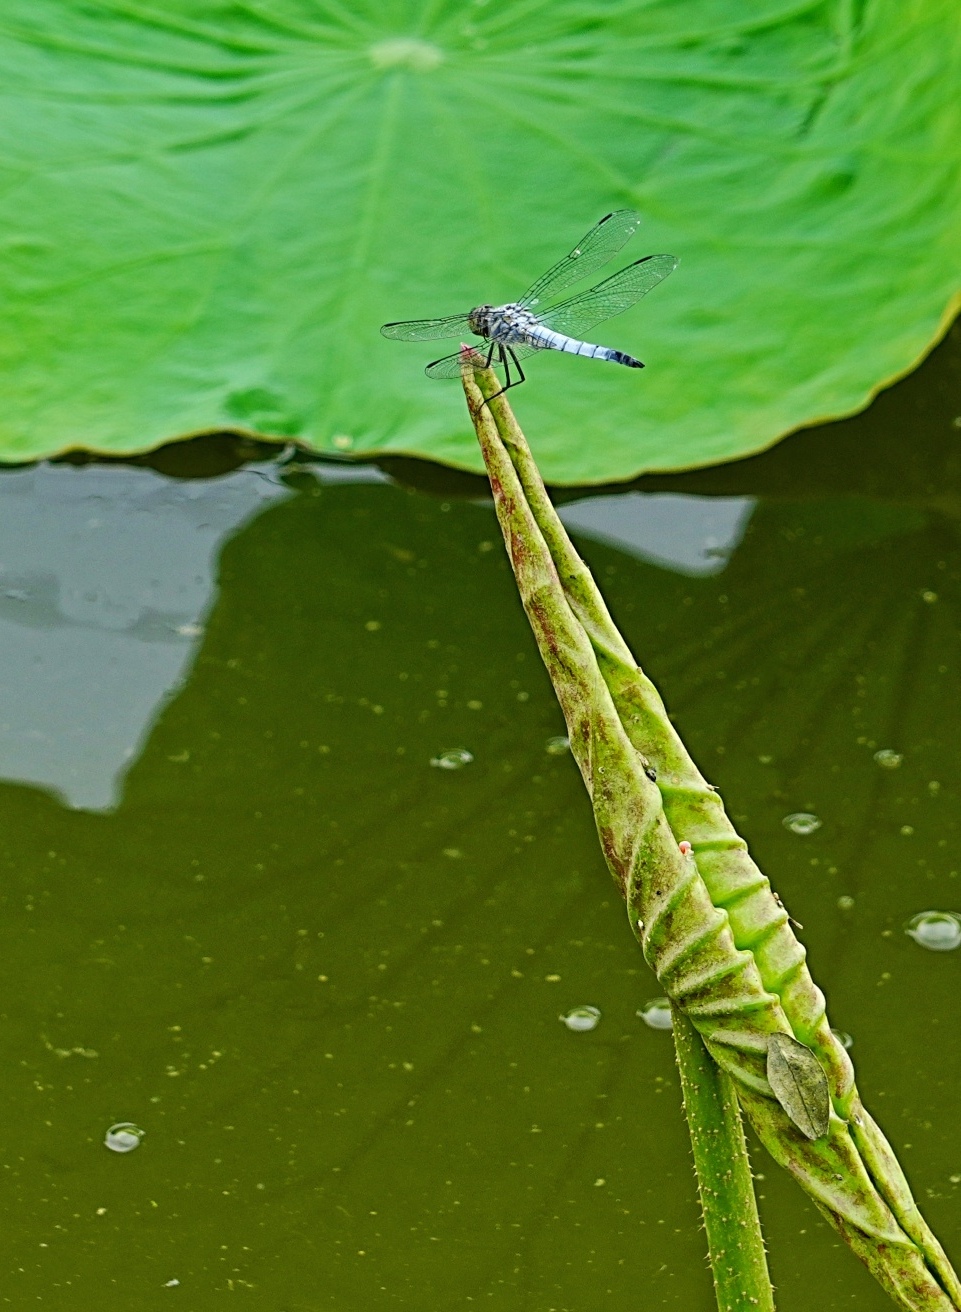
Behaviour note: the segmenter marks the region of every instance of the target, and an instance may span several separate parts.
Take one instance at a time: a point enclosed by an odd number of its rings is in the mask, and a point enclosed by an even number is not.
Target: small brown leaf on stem
[[[770,1035],[767,1051],[767,1078],[778,1101],[791,1120],[809,1140],[817,1140],[828,1132],[830,1113],[830,1095],[826,1076],[813,1051],[785,1032]]]

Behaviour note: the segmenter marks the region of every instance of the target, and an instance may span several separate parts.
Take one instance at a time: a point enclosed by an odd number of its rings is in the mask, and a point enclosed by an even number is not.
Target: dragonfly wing
[[[425,371],[428,377],[440,379],[461,378],[463,363],[462,350],[432,362],[427,365]],[[472,348],[470,353],[469,362],[476,370],[486,367],[488,348]]]
[[[589,276],[606,263],[623,247],[641,223],[641,217],[635,210],[625,209],[609,214],[590,230],[572,251],[537,280],[518,303],[532,309],[584,278]]]
[[[460,378],[462,368],[462,352],[459,351],[427,365],[425,372],[430,378]],[[471,347],[470,362],[476,370],[488,367],[488,358],[491,346],[487,343]],[[508,354],[508,365],[512,363],[510,354],[519,360],[537,353],[545,347],[524,343],[510,346]],[[499,350],[496,347],[491,358],[490,368],[504,372]]]
[[[673,271],[679,262],[673,255],[655,255],[646,257],[621,270],[596,286],[554,306],[539,316],[541,322],[550,329],[574,337],[579,337],[596,324],[626,311]]]
[[[512,344],[509,348],[505,347],[505,350],[512,354],[518,359],[522,359],[537,353],[547,348],[545,344],[539,344],[524,343],[522,344]]]
[[[469,330],[467,325],[468,315],[462,314],[444,318],[390,323],[384,324],[380,330],[382,335],[390,339],[406,341],[420,341],[457,338]]]

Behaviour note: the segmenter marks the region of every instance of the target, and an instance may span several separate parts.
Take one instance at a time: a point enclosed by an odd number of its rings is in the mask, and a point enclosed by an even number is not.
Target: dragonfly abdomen
[[[626,353],[610,348],[582,341],[540,326],[530,333],[531,344],[586,357],[606,360],[634,368],[644,367],[642,363]]]

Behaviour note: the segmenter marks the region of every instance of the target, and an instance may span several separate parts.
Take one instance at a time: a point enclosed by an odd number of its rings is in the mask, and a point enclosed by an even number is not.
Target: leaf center
[[[391,38],[379,42],[370,47],[369,56],[375,67],[380,69],[403,68],[418,72],[427,72],[433,70],[444,61],[444,53],[442,49],[428,42],[415,38]]]

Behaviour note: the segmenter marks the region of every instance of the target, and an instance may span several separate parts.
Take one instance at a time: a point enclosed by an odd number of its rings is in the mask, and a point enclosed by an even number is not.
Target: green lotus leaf
[[[414,453],[475,469],[480,464],[456,386],[425,379],[422,366],[449,348],[384,342],[377,333],[382,321],[450,314],[514,298],[610,208],[638,208],[644,223],[620,262],[663,251],[680,256],[680,269],[639,307],[596,330],[597,338],[646,360],[644,373],[548,354],[533,361],[519,409],[549,480],[581,483],[717,462],[761,449],[794,427],[853,410],[922,357],[957,308],[961,196],[961,107],[955,6],[947,0],[862,5],[704,0],[642,5],[596,0],[413,3],[321,0],[167,0],[155,5],[114,0],[9,0],[0,19],[0,59],[6,123],[0,206],[0,272],[4,293],[0,458],[17,462],[77,446],[112,452],[142,451],[179,435],[225,428],[300,440],[321,451]]]

